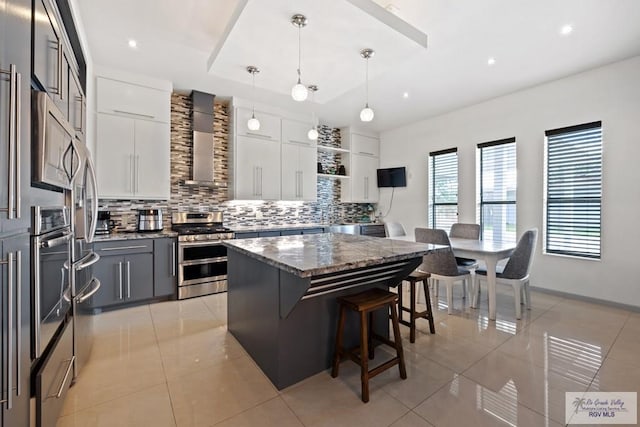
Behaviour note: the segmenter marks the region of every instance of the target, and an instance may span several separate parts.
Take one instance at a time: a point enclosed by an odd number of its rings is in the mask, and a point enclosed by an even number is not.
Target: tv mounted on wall
[[[406,187],[406,172],[405,167],[398,167],[394,168],[378,169],[377,172],[377,183],[379,188],[386,187]]]

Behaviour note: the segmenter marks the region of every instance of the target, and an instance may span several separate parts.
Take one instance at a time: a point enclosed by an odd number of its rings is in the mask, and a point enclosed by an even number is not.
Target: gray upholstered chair
[[[478,240],[480,239],[480,224],[462,223],[454,223],[451,227],[449,234],[449,238],[460,238]],[[456,261],[459,266],[466,268],[477,268],[477,260],[473,259],[460,257],[456,257]]]
[[[435,287],[439,286],[439,282],[442,281],[446,284],[447,294],[448,313],[451,314],[453,307],[452,289],[455,282],[462,282],[463,286],[463,298],[466,298],[466,284],[472,277],[469,270],[459,267],[456,262],[450,243],[448,236],[444,230],[424,228],[415,228],[415,238],[416,242],[436,244],[449,246],[449,249],[445,251],[438,251],[428,254],[423,257],[423,262],[417,269],[431,274],[431,279]],[[473,289],[474,286],[472,282],[469,288]]]
[[[526,304],[528,310],[531,306],[529,284],[529,276],[535,252],[538,231],[536,227],[525,231],[519,240],[512,254],[501,272],[496,272],[496,284],[512,285],[514,292],[516,319],[521,319],[521,301]],[[472,290],[473,298],[472,306],[476,307],[481,280],[487,281],[485,269],[478,269],[476,272],[476,279],[473,286],[478,288]]]
[[[406,234],[405,230],[401,223],[397,222],[385,222],[384,225],[385,229],[386,237],[394,237],[405,236]]]

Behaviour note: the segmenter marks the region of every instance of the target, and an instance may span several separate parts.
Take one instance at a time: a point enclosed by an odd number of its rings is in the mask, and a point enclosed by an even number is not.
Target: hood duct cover
[[[214,181],[214,101],[215,95],[205,93],[196,91],[192,91],[191,95],[192,105],[193,144],[192,149],[192,179],[184,182],[185,185],[192,185],[214,187],[219,187],[222,185]]]

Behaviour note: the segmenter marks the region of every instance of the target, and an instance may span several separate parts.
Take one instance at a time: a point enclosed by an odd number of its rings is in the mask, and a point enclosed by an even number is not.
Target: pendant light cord
[[[367,57],[366,60],[366,106],[368,107],[368,70],[368,65],[369,57]]]
[[[298,66],[297,70],[298,76],[298,83],[301,83],[301,27],[302,26],[298,25],[298,40],[298,45],[299,49],[298,56]]]
[[[255,98],[255,71],[251,73],[252,75],[252,87],[253,97]],[[255,118],[255,99],[254,101],[252,104],[252,117]]]

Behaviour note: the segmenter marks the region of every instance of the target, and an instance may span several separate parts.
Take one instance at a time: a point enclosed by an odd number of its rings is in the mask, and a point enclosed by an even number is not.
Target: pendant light
[[[247,121],[247,126],[249,130],[256,131],[260,129],[260,124],[259,120],[255,116],[255,102],[253,102],[252,107],[252,117]],[[255,97],[255,75],[261,71],[255,66],[248,66],[245,70],[252,75],[252,88],[254,99]]]
[[[298,64],[297,73],[298,77],[297,82],[293,87],[291,91],[291,95],[294,100],[300,102],[305,101],[308,95],[308,91],[305,85],[302,84],[301,79],[301,30],[307,23],[307,19],[304,15],[300,14],[294,14],[291,19],[291,23],[298,28]]]
[[[318,128],[318,120],[313,110],[312,111],[312,126],[308,133],[308,139],[315,141],[317,140],[319,135]],[[311,91],[312,103],[314,103],[314,97],[315,93],[319,88],[315,85],[309,85],[308,88]]]
[[[369,107],[368,100],[368,94],[369,90],[368,85],[369,80],[368,77],[368,63],[369,59],[373,57],[375,53],[372,49],[363,49],[360,53],[361,57],[366,60],[366,102],[365,106],[360,113],[360,117],[361,121],[365,122],[369,122],[373,120],[374,116],[374,111]]]

